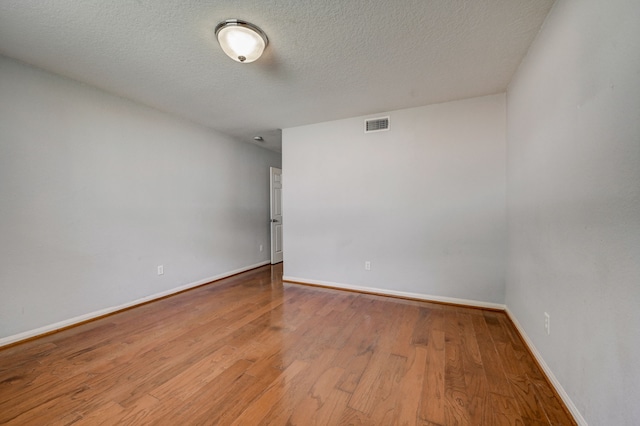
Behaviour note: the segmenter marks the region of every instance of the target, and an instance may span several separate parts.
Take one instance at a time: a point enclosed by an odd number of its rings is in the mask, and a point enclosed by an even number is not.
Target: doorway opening
[[[279,263],[283,261],[283,246],[282,233],[283,229],[282,208],[282,170],[274,167],[270,167],[270,215],[271,255],[271,264]]]

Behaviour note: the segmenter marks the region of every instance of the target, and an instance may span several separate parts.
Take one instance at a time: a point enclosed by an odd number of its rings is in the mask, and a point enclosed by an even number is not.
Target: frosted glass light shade
[[[261,29],[254,25],[243,21],[233,19],[224,21],[217,25],[215,31],[218,41],[222,49],[229,57],[238,62],[245,63],[253,62],[259,58],[268,44],[268,39],[265,33]]]

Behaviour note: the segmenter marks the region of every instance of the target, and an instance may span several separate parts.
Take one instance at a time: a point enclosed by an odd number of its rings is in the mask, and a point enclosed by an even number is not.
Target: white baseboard
[[[331,282],[287,276],[283,276],[283,281],[306,284],[331,288],[355,291],[365,293],[389,296],[427,301],[428,302],[436,302],[466,306],[480,308],[491,309],[505,311],[505,305],[503,304],[456,298],[441,296],[437,296],[418,293],[405,292],[386,289],[383,289]]]
[[[530,351],[534,356],[539,364],[542,368],[553,386],[573,416],[576,422],[581,426],[588,426],[586,421],[560,383],[544,360],[542,356],[526,333],[524,329],[520,324],[513,313],[506,307],[505,311],[508,316],[516,327],[520,334],[523,338]]]
[[[214,276],[206,278],[165,291],[148,296],[116,306],[110,307],[41,327],[39,328],[6,337],[0,339],[0,348],[4,346],[56,331],[77,324],[122,310],[158,299],[218,280],[262,266],[270,264],[269,260],[258,263]]]

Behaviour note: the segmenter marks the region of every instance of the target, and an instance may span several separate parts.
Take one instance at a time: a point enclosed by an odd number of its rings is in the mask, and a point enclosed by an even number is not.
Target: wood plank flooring
[[[504,313],[411,301],[282,283],[282,265],[263,267],[89,323],[0,351],[0,423],[14,425],[98,425],[102,424],[225,425],[574,425]]]

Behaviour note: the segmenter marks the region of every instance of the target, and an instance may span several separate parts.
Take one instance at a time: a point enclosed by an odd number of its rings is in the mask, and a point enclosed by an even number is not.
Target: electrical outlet
[[[548,336],[550,333],[550,315],[546,312],[544,313],[545,319],[545,324],[544,322],[545,328],[545,330]]]
[[[157,268],[157,274],[159,275],[163,275],[164,273],[163,265],[159,265]]]
[[[261,243],[259,246],[259,251],[262,252],[263,250],[263,246]]]
[[[371,262],[369,261],[365,261],[365,270],[371,270]]]

